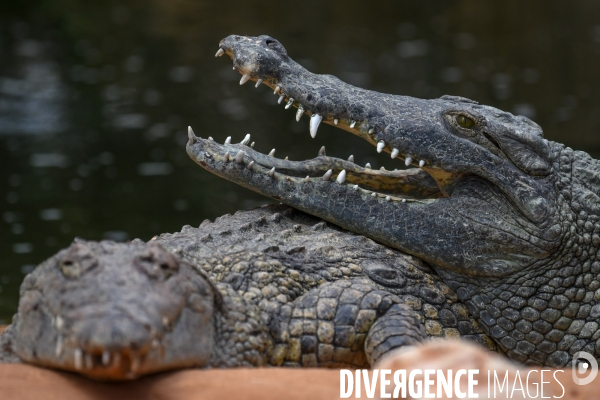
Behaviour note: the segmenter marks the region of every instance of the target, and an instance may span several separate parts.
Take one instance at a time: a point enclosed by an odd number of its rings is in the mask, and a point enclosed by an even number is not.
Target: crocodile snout
[[[273,38],[267,35],[263,35],[256,37],[251,37],[235,35],[230,35],[219,42],[219,49],[215,55],[217,57],[227,54],[233,61],[233,69],[238,71],[242,76],[240,83],[241,85],[252,79],[257,82],[256,87],[263,83],[269,85],[280,77],[278,76],[287,70],[286,66],[291,62],[286,50],[280,42]]]

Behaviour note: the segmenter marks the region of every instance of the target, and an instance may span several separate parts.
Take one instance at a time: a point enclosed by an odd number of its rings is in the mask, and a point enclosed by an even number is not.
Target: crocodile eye
[[[155,246],[151,246],[142,254],[135,258],[134,263],[138,268],[152,279],[165,280],[177,273],[179,269],[179,262],[175,257],[163,249]]]
[[[471,129],[475,124],[474,120],[470,118],[463,115],[457,115],[456,120],[457,124],[462,127],[467,129]]]
[[[399,288],[404,286],[406,282],[404,275],[400,271],[396,270],[393,266],[381,260],[365,260],[361,266],[365,274],[375,282],[381,285],[391,288]]]
[[[81,274],[81,268],[78,262],[74,261],[70,259],[65,259],[60,262],[59,267],[63,275],[68,278],[73,279],[78,278]]]
[[[91,252],[90,248],[84,243],[75,242],[66,250],[64,255],[58,260],[58,268],[65,277],[69,279],[75,279],[86,273],[98,265],[98,260]]]
[[[381,278],[388,280],[394,280],[397,276],[397,272],[390,270],[385,269],[382,269],[378,270],[374,270],[373,272]]]

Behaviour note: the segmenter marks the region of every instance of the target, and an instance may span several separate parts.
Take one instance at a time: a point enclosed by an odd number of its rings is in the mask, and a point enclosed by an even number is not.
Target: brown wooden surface
[[[257,400],[302,399],[329,400],[339,398],[339,370],[266,368],[260,369],[243,369],[187,370],[145,377],[132,382],[122,383],[104,383],[96,382],[68,373],[50,370],[27,365],[0,365],[0,399],[5,400],[57,400],[140,399],[159,400],[214,399]]]

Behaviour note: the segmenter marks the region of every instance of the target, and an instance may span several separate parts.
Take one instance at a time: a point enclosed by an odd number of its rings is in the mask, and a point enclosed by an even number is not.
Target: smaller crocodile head
[[[69,247],[61,251],[40,265],[26,277],[21,287],[19,308],[15,323],[16,351],[22,360],[35,364],[77,372],[91,378],[105,380],[123,380],[162,370],[206,365],[211,357],[214,324],[213,314],[221,299],[208,280],[189,264],[180,260],[156,243],[145,244],[138,240],[128,244],[108,242],[88,242],[77,240]]]

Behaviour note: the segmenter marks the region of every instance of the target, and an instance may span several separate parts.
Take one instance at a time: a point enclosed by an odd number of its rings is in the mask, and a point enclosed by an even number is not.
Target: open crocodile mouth
[[[370,125],[368,119],[357,116],[355,120],[349,115],[335,115],[335,113],[318,112],[318,105],[310,104],[311,95],[303,96],[294,96],[278,78],[265,76],[261,77],[254,71],[256,62],[249,61],[222,42],[216,56],[227,54],[233,59],[234,68],[242,75],[240,85],[252,80],[256,82],[256,88],[262,84],[270,87],[278,98],[278,104],[284,104],[286,109],[293,107],[297,109],[296,120],[300,121],[304,114],[310,116],[309,127],[310,135],[315,139],[320,123],[326,123],[350,132],[368,141],[375,146],[378,153],[385,151],[390,153],[392,159],[402,159],[407,167],[414,165],[419,167],[399,170],[372,169],[368,163],[363,167],[356,164],[352,155],[346,160],[327,156],[323,146],[316,158],[304,161],[293,161],[277,158],[273,149],[266,155],[255,150],[249,133],[239,144],[233,144],[229,136],[221,146],[213,138],[203,139],[195,136],[190,126],[188,130],[189,140],[187,150],[191,158],[203,167],[218,175],[254,190],[281,200],[283,196],[278,194],[271,195],[257,188],[246,179],[231,179],[236,165],[245,167],[249,171],[261,175],[275,183],[281,181],[298,184],[315,183],[321,181],[328,181],[342,185],[362,196],[368,196],[383,201],[400,202],[426,201],[448,196],[440,188],[439,181],[449,179],[450,175],[439,169],[428,166],[425,160],[416,158],[398,148],[390,148],[382,141],[377,140],[377,127]],[[300,97],[307,97],[305,103]]]

